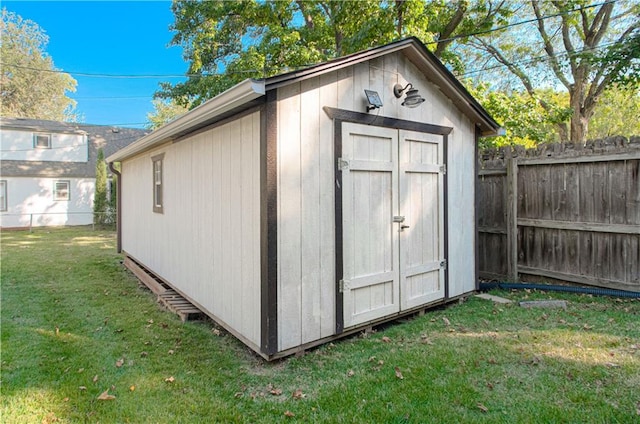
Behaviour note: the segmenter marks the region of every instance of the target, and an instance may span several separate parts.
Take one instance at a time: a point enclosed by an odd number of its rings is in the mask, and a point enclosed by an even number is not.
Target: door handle
[[[405,229],[410,228],[410,226],[405,224],[404,224],[400,226],[400,229],[401,231]]]

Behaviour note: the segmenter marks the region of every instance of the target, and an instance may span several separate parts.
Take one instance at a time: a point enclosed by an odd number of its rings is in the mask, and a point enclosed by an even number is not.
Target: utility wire
[[[39,69],[26,66],[5,63],[4,66],[50,73],[64,73],[76,76],[103,78],[126,79],[139,79],[184,78],[202,78],[212,76],[218,76],[232,74],[257,73],[263,72],[263,70],[247,70],[227,71],[223,73],[191,74],[114,74],[81,72],[58,70]],[[424,43],[427,45],[432,45],[447,41],[454,41],[458,39],[470,37],[500,31],[512,27],[531,23],[547,19],[559,17],[567,14],[618,2],[619,0],[610,0],[601,3],[597,3],[554,14],[512,23],[504,26],[466,34],[462,34],[439,40]],[[307,64],[300,67],[312,66],[316,64]],[[289,67],[275,68],[278,69],[285,69]]]

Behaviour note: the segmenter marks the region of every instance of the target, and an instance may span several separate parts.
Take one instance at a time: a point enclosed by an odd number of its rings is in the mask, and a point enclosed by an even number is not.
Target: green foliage
[[[147,118],[148,122],[146,126],[149,129],[153,130],[158,128],[165,124],[166,124],[185,113],[190,109],[186,106],[182,106],[171,100],[154,99],[152,102],[154,108],[153,112],[147,114]]]
[[[613,136],[621,135],[627,137],[636,135],[640,135],[640,91],[633,87],[613,85],[612,87],[605,91],[599,100],[589,124],[588,139],[598,139]]]
[[[1,232],[2,313],[1,318],[2,368],[2,392],[0,408],[3,423],[268,423],[459,423],[637,423],[638,381],[640,366],[640,304],[638,300],[522,291],[493,293],[515,301],[507,306],[474,297],[367,333],[336,341],[283,360],[266,364],[230,334],[216,329],[210,322],[181,322],[177,316],[159,307],[156,296],[141,287],[135,278],[123,269],[113,233],[75,228]],[[517,301],[525,300],[565,299],[568,309],[519,308]],[[116,399],[97,400],[105,390]]]
[[[462,62],[452,48],[457,42],[452,38],[465,32],[487,29],[504,18],[503,8],[491,8],[489,0],[451,2],[415,0],[400,1],[378,0],[366,0],[355,2],[329,0],[267,1],[245,0],[222,2],[174,2],[172,7],[175,18],[172,28],[176,33],[171,44],[182,46],[184,59],[190,63],[188,81],[174,85],[163,83],[156,96],[162,99],[173,99],[178,105],[194,107],[246,78],[263,78],[391,42],[407,36],[417,36],[454,69],[462,70]]]
[[[2,89],[0,93],[1,106],[0,113],[5,116],[55,120],[68,120],[75,121],[78,117],[75,113],[75,101],[66,96],[66,91],[75,92],[76,82],[70,75],[56,72],[52,59],[46,54],[45,49],[48,39],[43,30],[34,22],[27,20],[3,8],[0,29],[1,42],[0,49],[1,64],[0,85]]]
[[[474,37],[470,44],[483,53],[478,60],[498,62],[500,71],[506,72],[492,79],[512,88],[516,82],[551,115],[556,114],[555,107],[538,96],[539,90],[552,87],[556,89],[563,87],[568,95],[568,106],[571,110],[569,122],[557,121],[556,128],[560,140],[586,141],[589,122],[601,95],[615,82],[637,86],[640,61],[639,33],[640,27],[640,5],[636,2],[623,0],[594,4],[586,0],[544,2],[535,0],[523,5],[512,3],[515,22],[531,22],[525,25],[516,25],[487,35]],[[491,73],[478,73],[478,78],[486,79]]]
[[[494,90],[490,90],[487,84],[481,84],[476,87],[471,88],[470,91],[497,122],[501,123],[506,132],[504,136],[485,138],[481,139],[481,147],[497,147],[505,145],[522,145],[528,148],[532,148],[541,143],[550,143],[559,141],[554,128],[557,124],[567,121],[573,112],[568,106],[568,98],[564,93],[560,93],[549,90],[540,90],[534,98],[525,92]],[[547,103],[547,109],[543,108],[540,104],[541,100]]]
[[[108,219],[107,214],[109,207],[109,202],[107,196],[107,167],[104,156],[103,150],[99,149],[97,154],[96,167],[96,174],[94,198],[93,212],[94,214],[94,223],[99,224],[105,224]]]

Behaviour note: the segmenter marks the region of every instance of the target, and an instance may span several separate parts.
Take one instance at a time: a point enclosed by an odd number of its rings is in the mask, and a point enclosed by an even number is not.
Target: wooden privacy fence
[[[585,146],[570,144],[549,145],[529,150],[519,147],[508,147],[480,152],[478,227],[479,270],[482,278],[516,281],[534,276],[623,290],[640,291],[640,137],[614,137],[590,142]]]

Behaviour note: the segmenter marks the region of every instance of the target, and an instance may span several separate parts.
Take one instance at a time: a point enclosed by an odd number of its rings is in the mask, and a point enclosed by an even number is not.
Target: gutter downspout
[[[116,222],[117,244],[117,253],[122,253],[122,239],[121,226],[122,208],[121,201],[122,197],[121,193],[122,181],[122,175],[114,166],[115,162],[109,162],[109,168],[112,173],[116,175]]]

